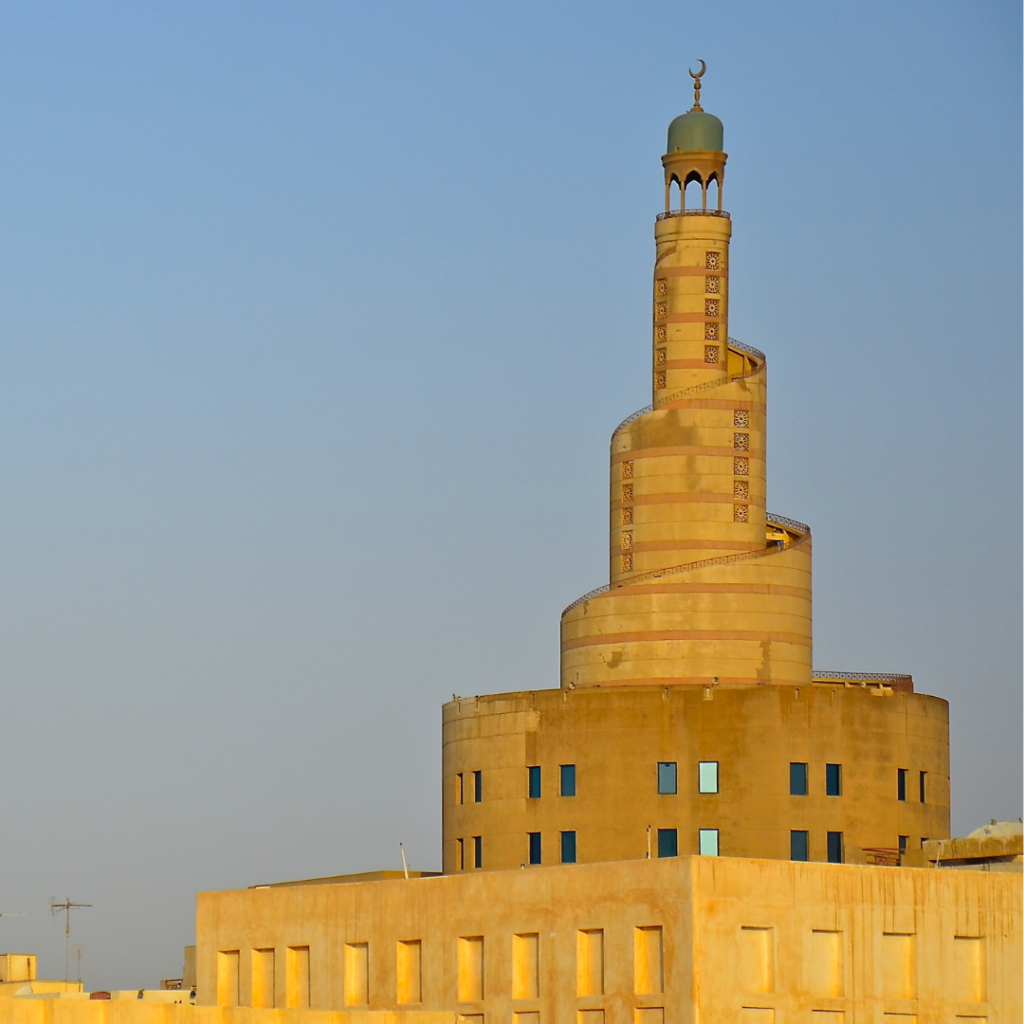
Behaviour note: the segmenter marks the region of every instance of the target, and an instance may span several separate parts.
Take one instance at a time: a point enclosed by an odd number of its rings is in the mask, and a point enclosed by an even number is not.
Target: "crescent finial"
[[[701,79],[705,72],[707,67],[705,62],[702,58],[699,62],[701,67],[699,72],[694,72],[689,69],[689,73],[694,80],[694,106],[690,110],[697,111],[702,111],[700,103]]]

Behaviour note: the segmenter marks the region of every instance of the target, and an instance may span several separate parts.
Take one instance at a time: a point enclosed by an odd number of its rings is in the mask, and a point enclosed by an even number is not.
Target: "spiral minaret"
[[[701,67],[692,109],[671,122],[663,164],[666,207],[656,218],[651,331],[652,402],[618,426],[611,438],[609,580],[568,607],[561,617],[561,686],[455,699],[444,707],[443,869],[447,871],[694,854],[870,862],[949,834],[948,708],[944,700],[914,692],[911,677],[884,673],[812,672],[811,537],[808,526],[766,511],[766,359],[762,353],[729,337],[731,218],[722,208],[726,160],[722,122],[700,108]]]
[[[730,216],[722,208],[725,163],[722,122],[699,107],[699,77],[693,109],[671,122],[664,156],[665,208],[655,222],[656,250],[652,302],[652,404],[624,421],[613,434],[611,445],[610,586],[573,603],[562,616],[562,687],[696,683],[809,683],[811,678],[811,538],[807,526],[766,514],[766,361],[763,354],[728,337]],[[686,185],[697,183],[701,200],[695,209],[685,209]],[[708,209],[708,189],[718,192],[715,208]],[[679,196],[679,209],[671,209],[672,195]]]

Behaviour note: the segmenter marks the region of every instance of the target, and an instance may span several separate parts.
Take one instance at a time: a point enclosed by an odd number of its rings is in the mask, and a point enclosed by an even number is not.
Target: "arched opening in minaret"
[[[687,175],[681,209],[693,211],[702,210],[704,203],[703,184],[699,175],[695,170]]]
[[[682,209],[683,201],[682,186],[679,178],[673,174],[666,188],[666,212]]]
[[[721,210],[721,204],[720,185],[717,173],[713,172],[709,177],[706,189],[706,202],[708,210]]]

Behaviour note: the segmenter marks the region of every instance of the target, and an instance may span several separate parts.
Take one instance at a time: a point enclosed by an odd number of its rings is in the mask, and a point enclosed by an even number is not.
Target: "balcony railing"
[[[727,211],[695,209],[691,210],[674,210],[663,212],[657,214],[657,220],[660,221],[676,217],[685,216],[710,216],[721,217],[727,219],[731,219],[730,215]]]

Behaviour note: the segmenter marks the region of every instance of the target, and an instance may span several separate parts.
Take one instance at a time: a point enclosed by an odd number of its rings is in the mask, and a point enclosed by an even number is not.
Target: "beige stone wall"
[[[288,1011],[242,1007],[229,1008],[212,1006],[164,1005],[134,1000],[87,1000],[16,998],[4,1002],[0,1007],[0,1024],[455,1024],[456,1016],[454,1012],[412,1010],[392,1011]]]
[[[864,847],[897,848],[900,834],[909,837],[908,849],[949,834],[948,704],[939,698],[877,687],[807,686],[632,687],[536,691],[461,699],[445,705],[443,732],[443,868],[447,873],[474,866],[474,837],[480,836],[484,869],[514,868],[529,861],[528,833],[541,833],[542,864],[558,864],[561,831],[575,831],[579,862],[644,858],[651,827],[653,854],[657,855],[657,829],[676,829],[680,855],[697,853],[699,829],[718,829],[721,855],[790,859],[790,830],[808,830],[811,860],[826,860],[826,832],[842,832],[846,861],[865,862]],[[789,762],[808,763],[809,795],[790,796]],[[718,762],[719,792],[698,793],[698,762]],[[657,762],[677,763],[677,794],[658,794]],[[825,764],[842,764],[842,796],[825,795]],[[559,796],[559,765],[576,764],[576,796]],[[542,797],[528,797],[528,766],[541,767]],[[905,801],[897,800],[897,769],[908,768],[912,781]],[[927,772],[926,803],[918,802],[917,772]],[[481,772],[481,802],[475,802],[474,772]]]
[[[1021,878],[1007,875],[701,857],[570,866],[343,885],[287,887],[200,894],[197,907],[198,997],[201,1004],[227,998],[223,964],[238,962],[237,991],[242,1002],[252,1002],[254,958],[275,951],[277,1006],[286,1002],[285,960],[288,948],[308,948],[312,1007],[341,1008],[356,998],[368,1009],[403,1009],[411,991],[425,1010],[454,1010],[474,1024],[553,1024],[576,1020],[588,1024],[797,1021],[950,1024],[957,1015],[1002,1022],[1020,1020]]]

